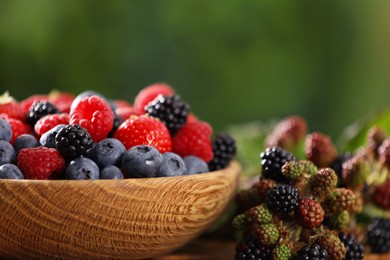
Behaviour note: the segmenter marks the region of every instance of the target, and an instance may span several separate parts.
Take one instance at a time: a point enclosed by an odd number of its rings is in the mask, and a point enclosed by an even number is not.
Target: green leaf
[[[342,135],[339,142],[339,146],[342,151],[354,151],[361,147],[365,145],[367,141],[367,136],[369,129],[375,126],[380,127],[388,133],[390,133],[390,108],[382,111],[368,116],[358,121],[346,128],[346,129]]]

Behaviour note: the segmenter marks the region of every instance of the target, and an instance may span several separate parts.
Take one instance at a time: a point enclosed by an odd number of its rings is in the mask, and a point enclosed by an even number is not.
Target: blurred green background
[[[185,101],[190,103],[195,114],[212,124],[218,132],[228,125],[257,120],[265,121],[293,114],[303,115],[308,121],[311,131],[322,131],[336,138],[348,124],[363,116],[389,106],[390,88],[390,21],[389,17],[390,1],[265,1],[201,0],[129,1],[122,0],[104,1],[0,0],[0,92],[7,90],[18,99],[22,99],[34,93],[48,93],[52,88],[75,93],[90,89],[98,91],[110,98],[122,98],[132,101],[139,90],[150,83],[162,81],[172,85]]]

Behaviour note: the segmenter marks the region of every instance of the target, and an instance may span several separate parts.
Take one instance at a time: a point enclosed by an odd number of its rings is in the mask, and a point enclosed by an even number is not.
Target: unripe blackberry
[[[159,95],[158,97],[148,104],[144,111],[153,117],[158,118],[166,125],[169,131],[172,136],[186,123],[189,112],[190,106],[186,103],[181,101],[179,96],[175,95],[167,96]]]
[[[304,174],[311,176],[317,173],[318,169],[313,163],[309,161],[302,160],[300,161],[290,161],[284,164],[282,168],[282,172],[285,177],[291,180],[297,180]]]
[[[378,218],[373,218],[368,225],[367,230],[367,239],[368,243],[371,247],[372,252],[375,253],[385,253],[390,252],[390,219]]]
[[[267,246],[273,245],[278,241],[279,237],[279,231],[276,225],[271,223],[267,224],[263,224],[259,226],[258,227],[255,232],[257,238],[260,244],[260,245]]]
[[[264,152],[260,154],[262,169],[262,177],[272,179],[279,182],[287,182],[288,180],[282,173],[282,167],[286,162],[296,160],[296,159],[292,154],[285,150],[279,147],[270,147],[272,148],[267,148]]]
[[[343,211],[339,213],[332,216],[329,221],[332,228],[339,230],[344,228],[347,227],[350,221],[350,215],[348,211],[344,210]]]
[[[390,179],[386,182],[376,187],[374,192],[373,195],[373,199],[376,205],[386,210],[390,210]]]
[[[292,254],[291,250],[288,246],[284,244],[279,244],[281,245],[277,245],[273,250],[272,255],[272,259],[275,260],[288,260],[291,258]]]
[[[311,245],[307,245],[300,249],[297,253],[297,260],[325,260],[329,259],[329,257],[328,252],[317,244],[313,244]]]
[[[329,167],[334,160],[337,156],[337,151],[330,138],[323,134],[317,132],[310,134],[306,137],[305,144],[305,152],[308,159],[313,162],[316,166],[320,168]]]
[[[276,213],[283,214],[294,212],[298,207],[300,197],[298,189],[292,186],[288,185],[279,185],[272,188],[268,191],[266,198],[266,204],[270,210]]]
[[[357,155],[344,162],[342,166],[342,178],[346,186],[351,189],[355,191],[359,191],[363,189],[365,185],[367,177],[371,174],[371,169],[370,164],[363,156]]]
[[[341,241],[344,245],[346,249],[346,254],[344,258],[346,260],[362,260],[364,257],[364,248],[362,244],[358,242],[355,236],[354,235],[341,232],[339,235],[339,237]]]
[[[329,259],[336,260],[342,260],[344,257],[346,253],[346,249],[344,245],[339,238],[335,234],[328,232],[323,235],[319,236],[315,241],[320,247],[326,250],[329,256]]]
[[[378,150],[379,156],[379,160],[382,164],[390,170],[390,139],[385,139],[381,145]]]
[[[249,236],[240,241],[236,246],[235,251],[235,255],[234,259],[237,260],[245,260],[249,259],[264,260],[269,260],[271,257],[272,252],[272,248],[270,247],[260,245],[259,241],[255,238],[253,236]]]
[[[387,137],[387,135],[384,129],[377,127],[372,127],[369,131],[367,137],[367,147],[368,151],[372,153],[374,157],[374,158],[378,158],[379,154],[379,148],[383,142]]]
[[[336,158],[332,163],[330,167],[331,168],[334,170],[338,178],[338,182],[337,186],[340,187],[345,187],[345,182],[343,179],[343,167],[342,169],[343,163],[352,158],[353,154],[349,152],[345,152],[337,156]]]
[[[210,171],[215,171],[226,168],[229,164],[236,154],[236,143],[233,137],[226,133],[221,133],[213,140],[212,144],[213,154],[214,154],[213,158],[208,164]]]
[[[351,190],[343,188],[337,188],[328,195],[323,203],[323,206],[326,216],[331,216],[335,214],[339,213],[345,210],[350,211],[353,207],[355,203],[355,195]]]
[[[40,100],[42,101],[37,101],[32,105],[31,106],[27,115],[26,122],[33,127],[39,119],[47,115],[51,114],[55,114],[59,113],[59,111],[56,106],[46,100]]]
[[[299,201],[299,210],[298,212],[299,216],[299,220],[302,226],[309,229],[313,229],[318,227],[319,226],[320,226],[323,221],[324,217],[324,211],[322,208],[321,204],[311,199],[307,198],[304,198]]]
[[[319,172],[312,177],[310,183],[310,187],[314,195],[319,198],[323,198],[325,197],[334,190],[337,186],[338,179],[336,173],[330,168],[325,168],[320,170],[319,171]]]
[[[364,207],[364,201],[363,197],[362,192],[355,192],[355,201],[354,205],[350,211],[351,214],[358,214],[362,212]]]
[[[267,192],[273,187],[274,187],[277,185],[275,181],[270,179],[262,179],[253,186],[256,188],[258,196],[262,202],[265,202]]]
[[[245,228],[246,224],[247,224],[246,219],[244,214],[240,214],[236,216],[235,216],[233,220],[232,221],[232,225],[235,229],[239,230],[243,230]]]
[[[273,217],[272,213],[267,207],[265,204],[259,204],[261,205],[252,208],[248,210],[245,214],[245,219],[247,223],[264,224],[270,223],[273,221]]]
[[[298,116],[291,116],[284,119],[277,123],[272,132],[266,139],[265,143],[267,147],[272,147],[277,146],[287,150],[292,150],[299,144],[301,140],[303,140],[307,132],[307,125],[306,121],[302,118]]]

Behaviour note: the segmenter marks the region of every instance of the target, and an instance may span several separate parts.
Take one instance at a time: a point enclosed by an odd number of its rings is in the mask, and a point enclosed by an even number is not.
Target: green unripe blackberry
[[[334,228],[339,230],[343,228],[347,227],[350,221],[350,215],[348,211],[344,210],[343,211],[339,213],[332,216],[330,220],[330,225]]]
[[[323,206],[325,213],[326,216],[332,216],[345,210],[348,211],[352,210],[355,204],[355,195],[351,190],[343,188],[337,188],[328,195],[323,203]]]
[[[310,181],[310,187],[314,195],[319,198],[323,198],[325,197],[333,191],[337,186],[338,179],[336,173],[330,168],[326,168],[319,170],[319,172],[313,176],[312,177]]]
[[[272,213],[267,207],[265,204],[261,204],[261,205],[254,207],[248,210],[245,214],[245,218],[247,223],[265,224],[270,223],[273,221],[273,217]]]
[[[280,244],[275,247],[272,253],[273,259],[274,260],[287,260],[291,258],[292,254],[291,250],[288,246],[284,244]]]
[[[276,225],[271,223],[267,224],[264,224],[257,227],[255,234],[256,232],[256,236],[260,244],[264,246],[269,246],[274,244],[278,241],[279,237],[279,231]]]
[[[232,222],[233,227],[238,230],[243,230],[245,227],[247,222],[244,214],[240,214],[236,216],[235,216]]]
[[[317,173],[318,169],[312,162],[303,160],[301,161],[290,161],[284,164],[282,168],[282,172],[284,176],[291,180],[297,180],[304,174],[308,174],[306,175],[312,176]]]
[[[342,260],[344,257],[346,253],[346,249],[344,245],[339,238],[339,237],[332,233],[328,232],[323,235],[319,236],[315,241],[320,247],[327,251],[328,255],[329,255],[329,259],[336,260]]]

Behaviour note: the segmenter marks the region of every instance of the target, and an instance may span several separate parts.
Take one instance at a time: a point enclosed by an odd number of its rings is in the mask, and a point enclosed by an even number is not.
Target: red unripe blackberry
[[[382,164],[389,169],[390,169],[390,139],[385,139],[379,148],[378,151],[379,155],[379,159]]]
[[[390,180],[387,181],[387,182],[383,184],[376,187],[374,192],[373,195],[373,199],[375,203],[376,204],[380,207],[386,210],[390,210]]]
[[[339,238],[339,237],[332,233],[328,232],[323,235],[319,236],[315,241],[320,247],[326,250],[329,256],[329,259],[336,260],[341,260],[345,257],[346,251],[346,249],[344,245]]]
[[[330,166],[337,156],[337,151],[329,136],[316,132],[307,136],[305,142],[305,152],[308,159],[314,163],[317,167],[322,168]]]
[[[301,225],[306,228],[311,229],[318,228],[316,227],[320,226],[323,221],[324,217],[324,211],[320,203],[308,198],[304,198],[299,201],[299,210],[298,212],[300,220]]]

